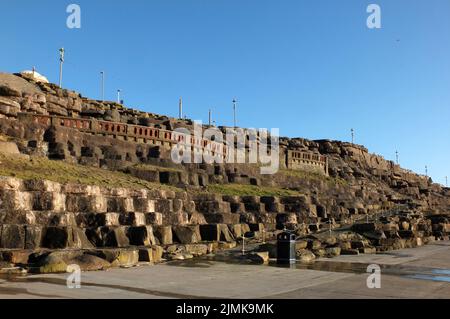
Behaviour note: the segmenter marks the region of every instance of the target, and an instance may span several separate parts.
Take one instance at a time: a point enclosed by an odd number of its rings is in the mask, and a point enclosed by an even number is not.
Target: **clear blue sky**
[[[126,106],[174,116],[178,113],[178,97],[183,96],[186,114],[193,119],[207,121],[208,108],[212,108],[218,124],[232,125],[232,98],[238,97],[238,125],[250,127],[279,127],[282,136],[349,140],[352,126],[356,131],[356,142],[389,159],[395,159],[395,149],[399,149],[401,165],[423,174],[426,164],[435,181],[443,183],[446,175],[450,175],[450,0],[370,0],[308,0],[162,0],[130,1],[82,0],[63,1],[3,0],[0,12],[0,71],[15,72],[35,66],[53,82],[58,82],[58,49],[63,46],[67,49],[64,86],[81,92],[88,97],[100,98],[100,71],[105,69],[107,98],[115,99],[117,87],[123,89]],[[371,3],[380,4],[382,11],[382,27],[379,31],[366,28],[366,6]],[[82,11],[82,29],[76,30],[66,28],[66,6],[71,3],[80,4]]]

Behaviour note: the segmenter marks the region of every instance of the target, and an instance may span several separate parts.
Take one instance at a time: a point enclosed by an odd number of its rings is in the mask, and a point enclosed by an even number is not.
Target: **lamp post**
[[[101,76],[101,89],[102,103],[104,100],[104,88],[105,72],[103,71],[100,72]]]
[[[120,104],[121,104],[120,96],[121,92],[121,89],[118,89],[117,92],[117,103]]]
[[[183,119],[183,102],[182,97],[180,97],[179,102],[179,119]]]
[[[62,48],[59,50],[60,58],[60,66],[59,83],[59,87],[62,88],[62,84],[63,68],[64,58],[65,54],[65,50],[66,49]]]
[[[236,115],[236,106],[238,101],[237,101],[235,97],[232,102],[233,104],[233,116],[234,128],[238,127],[237,126]]]

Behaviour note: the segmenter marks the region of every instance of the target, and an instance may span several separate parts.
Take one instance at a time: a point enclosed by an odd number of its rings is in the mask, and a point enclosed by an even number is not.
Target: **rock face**
[[[4,142],[0,141],[0,153],[5,154],[14,155],[16,155],[20,154],[17,144],[10,142]]]
[[[30,251],[46,258],[42,271],[63,271],[67,259],[45,254],[45,250],[87,250],[91,253],[76,260],[90,270],[105,266],[95,256],[112,265],[127,267],[140,262],[159,262],[163,257],[169,259],[186,259],[206,254],[218,249],[234,247],[237,241],[263,241],[273,239],[279,230],[288,229],[305,238],[296,244],[299,260],[310,261],[317,257],[333,257],[342,254],[372,253],[396,248],[421,246],[432,240],[449,239],[450,190],[434,183],[428,178],[403,169],[392,162],[370,153],[362,146],[330,140],[280,139],[280,172],[271,176],[261,175],[258,165],[238,164],[174,164],[170,159],[170,148],[177,143],[173,130],[180,127],[192,130],[194,124],[189,120],[180,120],[127,108],[114,102],[89,100],[77,93],[22,76],[0,73],[0,173],[2,158],[24,156],[31,161],[42,158],[78,165],[101,168],[148,182],[145,189],[111,188],[75,183],[61,183],[31,178],[36,172],[28,172],[23,179],[13,177],[21,170],[0,176],[0,248],[13,264],[23,264]],[[319,232],[354,223],[352,230],[356,237],[323,239],[312,236]],[[161,190],[148,186],[157,184],[171,185]],[[253,260],[266,260],[264,255],[252,255]],[[9,253],[15,249],[22,253]]]

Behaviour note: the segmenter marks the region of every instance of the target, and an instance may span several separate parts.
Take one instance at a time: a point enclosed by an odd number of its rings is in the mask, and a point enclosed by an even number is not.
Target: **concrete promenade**
[[[332,259],[321,259],[312,266],[300,266],[295,269],[283,268],[274,266],[244,265],[206,260],[168,263],[154,266],[142,266],[129,269],[113,269],[108,271],[82,273],[80,289],[69,289],[66,285],[67,274],[51,275],[40,275],[12,278],[0,277],[0,298],[161,298],[346,298],[450,298],[450,242],[437,242],[437,243],[414,249],[405,249],[384,254],[353,256],[342,256]],[[366,283],[369,274],[365,272],[367,265],[375,263],[382,267],[381,289],[368,289]]]

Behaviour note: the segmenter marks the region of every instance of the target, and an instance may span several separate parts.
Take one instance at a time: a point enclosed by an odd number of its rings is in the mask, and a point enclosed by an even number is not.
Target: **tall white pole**
[[[106,100],[105,99],[104,94],[104,88],[105,72],[103,71],[100,72],[101,76],[101,87],[102,101]]]
[[[60,55],[60,66],[59,83],[59,87],[62,88],[62,83],[63,69],[64,57],[65,53],[65,49],[63,48],[62,47],[59,51]]]
[[[233,99],[233,116],[234,128],[238,127],[237,126],[236,115],[236,106],[237,100],[235,99]]]
[[[351,130],[351,139],[353,145],[354,143],[354,132],[355,132],[353,128]]]
[[[119,88],[117,91],[117,103],[120,104],[121,104],[120,95],[121,91]]]
[[[182,119],[183,117],[183,102],[182,97],[180,97],[179,102],[179,119]]]

